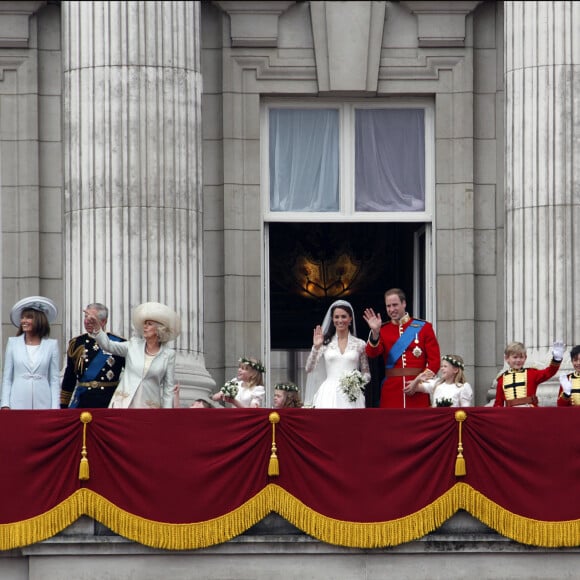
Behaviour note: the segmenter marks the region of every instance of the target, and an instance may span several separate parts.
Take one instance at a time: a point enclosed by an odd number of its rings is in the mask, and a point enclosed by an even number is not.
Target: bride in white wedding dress
[[[365,407],[365,397],[363,391],[355,401],[350,401],[348,396],[344,393],[339,383],[342,376],[353,370],[359,370],[362,374],[366,385],[370,380],[369,362],[365,350],[365,342],[355,336],[356,332],[353,310],[351,305],[347,301],[339,300],[333,303],[327,312],[322,324],[314,329],[312,350],[307,360],[305,369],[308,375],[305,397],[306,404],[318,408],[329,408],[340,409]],[[349,331],[352,325],[353,332]]]

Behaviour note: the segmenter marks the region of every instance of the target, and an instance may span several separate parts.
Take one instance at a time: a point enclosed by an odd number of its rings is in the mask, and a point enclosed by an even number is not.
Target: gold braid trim
[[[408,516],[388,521],[370,523],[342,521],[322,515],[311,509],[278,485],[270,484],[240,507],[220,517],[198,523],[171,524],[154,521],[133,515],[117,507],[102,496],[85,488],[80,489],[54,508],[39,516],[18,522],[0,525],[0,550],[12,549],[40,542],[57,534],[83,515],[87,515],[105,525],[121,536],[149,547],[176,550],[196,549],[223,543],[242,533],[274,511],[304,532],[326,543],[353,548],[377,548],[397,545],[421,538],[438,528],[458,510],[463,509],[499,533],[520,543],[549,548],[578,546],[580,542],[580,519],[556,522],[535,520],[514,514],[487,498],[467,484],[459,482],[428,506]]]
[[[75,374],[80,377],[84,371],[84,362],[85,346],[83,345],[78,346],[76,349],[74,348],[75,344],[75,339],[72,339],[69,344],[67,351],[67,356],[74,360],[75,360]]]
[[[72,392],[61,389],[60,396],[60,401],[61,405],[65,405],[68,407],[69,404],[72,398]]]

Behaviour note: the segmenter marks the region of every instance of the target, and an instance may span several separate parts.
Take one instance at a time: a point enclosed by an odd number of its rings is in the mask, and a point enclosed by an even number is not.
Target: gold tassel
[[[92,421],[92,417],[91,413],[86,411],[81,413],[80,419],[83,424],[83,439],[80,464],[79,469],[79,480],[85,481],[90,479],[89,464],[87,456],[86,443],[86,434],[87,424]]]
[[[275,426],[280,420],[280,415],[276,412],[272,412],[269,416],[269,420],[272,424],[272,439],[271,454],[269,462],[268,473],[269,476],[279,476],[279,463],[277,455],[277,449],[275,441]]]
[[[463,456],[462,433],[462,422],[466,420],[467,415],[465,411],[461,410],[455,412],[455,420],[459,423],[458,446],[458,452],[456,460],[455,469],[455,477],[461,477],[466,475],[466,467],[465,460]]]

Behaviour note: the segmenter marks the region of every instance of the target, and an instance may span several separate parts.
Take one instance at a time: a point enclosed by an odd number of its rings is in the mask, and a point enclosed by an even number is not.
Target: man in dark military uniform
[[[90,334],[86,333],[70,339],[67,351],[67,363],[61,387],[61,408],[106,408],[118,384],[125,362],[124,357],[109,354],[102,351]],[[108,318],[108,308],[99,302],[88,305],[84,311],[97,317],[101,324],[102,329],[105,330]],[[107,333],[111,340],[121,342],[126,340],[111,333]],[[85,315],[85,330],[86,328],[86,313]]]

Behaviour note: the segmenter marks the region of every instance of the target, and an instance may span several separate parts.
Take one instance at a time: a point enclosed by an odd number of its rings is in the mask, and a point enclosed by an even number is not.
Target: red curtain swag
[[[436,529],[459,509],[464,509],[496,531],[519,542],[543,547],[580,546],[580,504],[569,501],[580,481],[580,438],[574,427],[580,417],[573,408],[512,409],[479,407],[460,411],[452,408],[392,410],[382,409],[344,410],[285,409],[277,413],[267,409],[231,409],[7,411],[0,413],[0,550],[28,545],[55,535],[82,515],[90,516],[124,537],[149,546],[176,550],[200,548],[224,542],[243,532],[274,511],[306,533],[327,543],[364,548],[391,546],[417,539]]]

